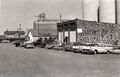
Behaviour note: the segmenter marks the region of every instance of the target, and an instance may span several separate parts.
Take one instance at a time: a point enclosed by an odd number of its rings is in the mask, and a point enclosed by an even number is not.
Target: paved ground
[[[39,48],[31,49],[17,48],[13,46],[15,45],[9,44],[0,44],[0,77],[120,77],[120,55],[111,54],[107,54],[89,55],[78,54],[67,52],[59,51],[43,49]]]

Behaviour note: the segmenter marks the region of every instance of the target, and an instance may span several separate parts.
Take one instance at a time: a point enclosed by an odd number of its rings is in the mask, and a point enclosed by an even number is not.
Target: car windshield
[[[75,46],[98,46],[98,44],[94,44],[88,43],[81,43],[78,42],[73,44]]]
[[[99,47],[112,47],[112,45],[110,44],[99,44]]]
[[[79,42],[77,42],[72,44],[75,46],[78,46],[82,44]]]
[[[98,46],[98,44],[87,44],[87,46]]]

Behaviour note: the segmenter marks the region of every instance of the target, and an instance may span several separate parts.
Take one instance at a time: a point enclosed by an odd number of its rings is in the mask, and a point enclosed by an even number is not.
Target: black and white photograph
[[[120,77],[120,0],[0,0],[0,77]]]

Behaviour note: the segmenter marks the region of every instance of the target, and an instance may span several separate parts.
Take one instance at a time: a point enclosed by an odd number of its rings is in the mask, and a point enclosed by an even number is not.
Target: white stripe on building
[[[116,17],[117,21],[116,19],[118,25],[119,24],[120,26],[120,0],[115,0],[116,2],[115,1],[116,5],[116,13],[117,11],[116,15],[117,19]]]
[[[58,32],[58,38],[59,36],[58,40],[59,42],[63,42],[63,32]]]
[[[76,42],[76,31],[70,31],[70,42]]]
[[[98,14],[99,0],[83,0],[83,19],[85,20],[94,21],[98,21],[98,15],[96,14]]]
[[[111,23],[115,23],[115,0],[100,0],[100,22],[106,22]]]

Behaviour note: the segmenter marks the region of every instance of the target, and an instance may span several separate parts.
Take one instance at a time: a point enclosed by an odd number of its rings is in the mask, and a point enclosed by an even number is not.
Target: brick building
[[[106,23],[100,22],[90,21],[75,19],[76,20],[72,20],[60,23],[57,24],[58,38],[59,42],[76,42],[91,43],[107,43],[112,44],[116,41],[120,41],[120,25],[111,23]]]

